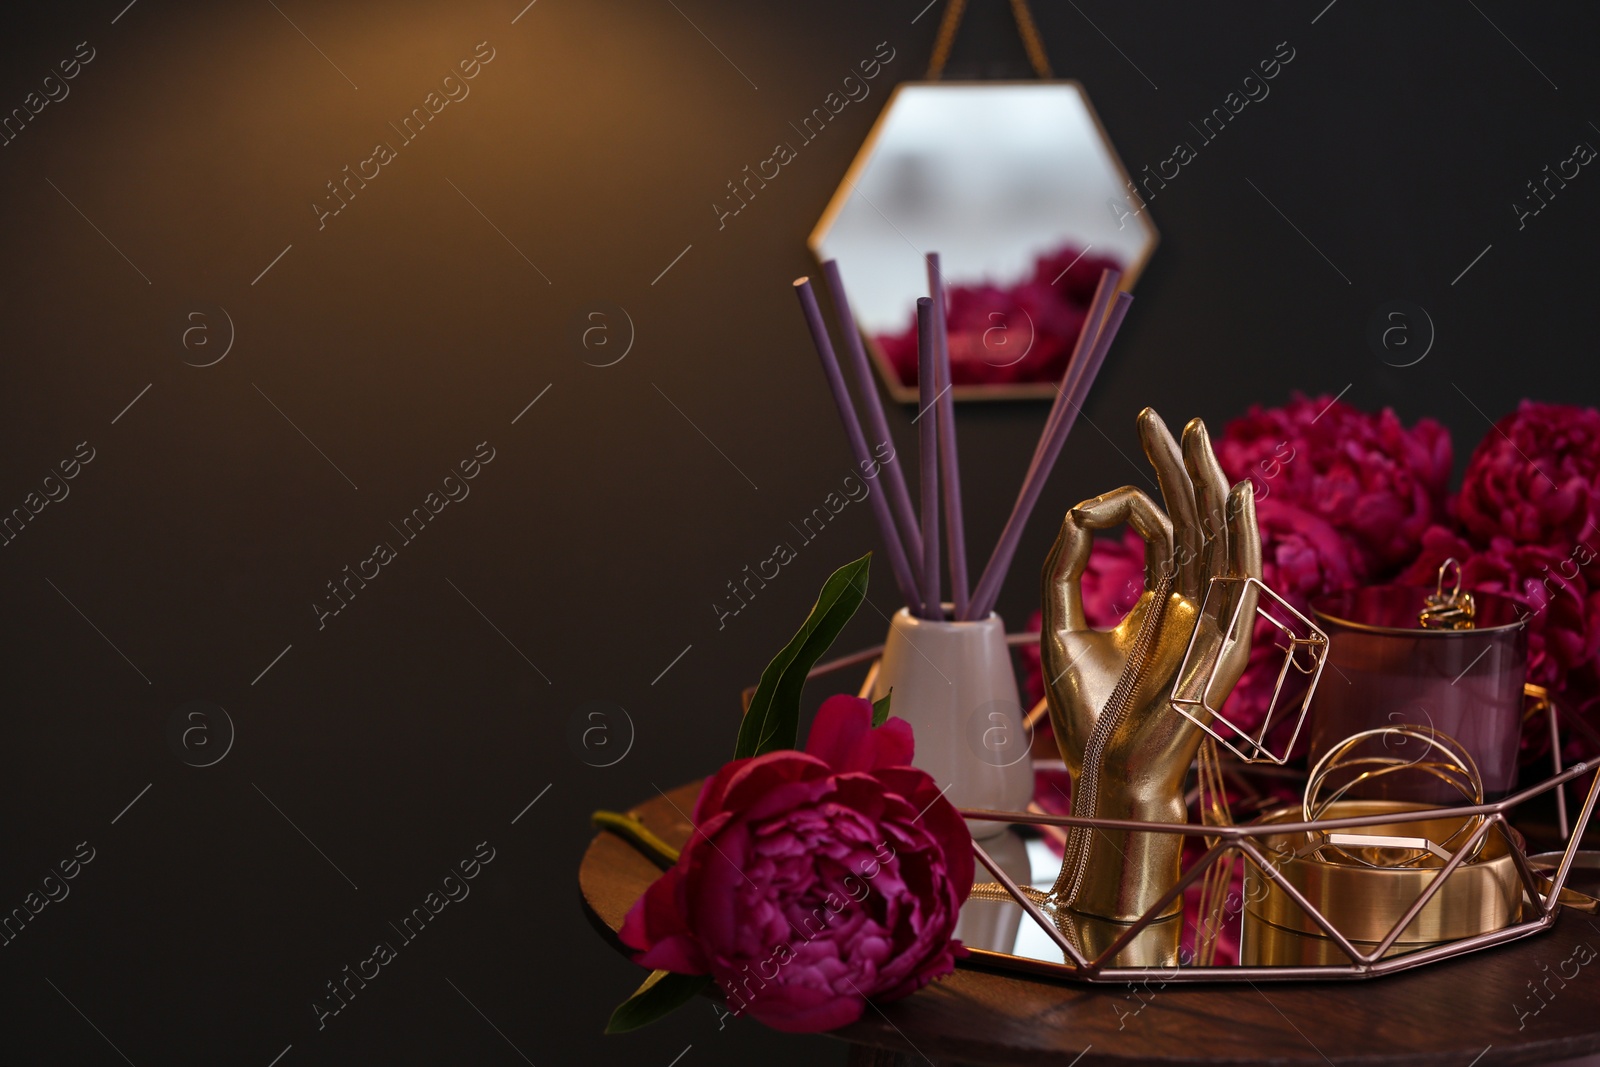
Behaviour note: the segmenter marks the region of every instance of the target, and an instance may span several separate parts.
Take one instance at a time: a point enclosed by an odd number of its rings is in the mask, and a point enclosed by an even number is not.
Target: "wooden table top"
[[[911,1054],[915,1061],[1093,1067],[1098,1064],[1311,1065],[1354,1063],[1365,1065],[1454,1065],[1458,1067],[1548,1063],[1600,1051],[1600,923],[1567,908],[1552,931],[1462,958],[1382,978],[1346,982],[1172,985],[1140,991],[1144,1008],[1128,988],[1039,980],[963,964],[955,973],[904,999],[869,1009],[862,1020],[832,1035],[856,1044]],[[659,869],[625,841],[603,832],[590,843],[578,874],[584,898],[618,950],[626,951],[613,934]],[[692,829],[682,812],[691,811],[700,785],[693,782],[633,810],[662,839],[677,845],[687,840]],[[1530,983],[1541,986],[1542,1001],[1535,999]]]

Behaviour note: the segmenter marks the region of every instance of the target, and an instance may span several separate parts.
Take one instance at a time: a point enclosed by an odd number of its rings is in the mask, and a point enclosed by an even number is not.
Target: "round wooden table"
[[[861,1021],[832,1033],[853,1046],[850,1061],[855,1067],[928,1064],[1096,1065],[1100,1064],[1309,1065],[1453,1065],[1457,1067],[1557,1063],[1600,1051],[1600,922],[1566,908],[1554,930],[1466,957],[1382,978],[1345,982],[1176,985],[1136,989],[1034,979],[962,964],[955,973],[900,1001],[870,1006]],[[578,875],[584,899],[619,951],[625,950],[614,935],[630,907],[661,871],[623,839],[602,831],[587,849]],[[687,819],[700,786],[694,782],[633,810],[663,840],[681,845],[692,831]]]

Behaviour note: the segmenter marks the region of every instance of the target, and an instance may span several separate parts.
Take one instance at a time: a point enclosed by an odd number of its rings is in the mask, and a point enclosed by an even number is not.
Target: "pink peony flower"
[[[1558,694],[1562,706],[1575,714],[1562,717],[1565,734],[1564,759],[1567,764],[1582,759],[1593,759],[1600,750],[1600,732],[1594,724],[1600,722],[1600,685],[1600,666],[1593,660],[1569,672],[1564,692]],[[1548,733],[1533,726],[1524,730],[1523,747],[1525,759],[1549,753]]]
[[[896,717],[873,729],[871,703],[851,696],[833,696],[819,710],[804,753],[786,749],[728,763],[705,784],[694,811],[695,833],[674,865],[634,904],[619,934],[646,967],[713,976],[737,1014],[745,1011],[780,1031],[809,1032],[837,1028],[859,1019],[868,997],[893,1000],[951,971],[963,948],[951,935],[973,881],[974,863],[970,836],[963,821],[926,772],[909,767],[914,744],[910,725]]]
[[[1600,500],[1600,413],[1594,409],[1523,401],[1517,411],[1500,420],[1480,443],[1470,459],[1456,506],[1459,518],[1478,546],[1488,545],[1497,536],[1519,543],[1563,547],[1588,538],[1596,531],[1596,514]]]
[[[949,338],[953,381],[958,384],[1001,383],[1057,379],[1064,371],[1084,319],[1083,309],[1060,301],[1059,295],[1032,283],[1005,289],[994,287],[957,287],[950,295]]]
[[[1085,616],[1090,625],[1101,629],[1115,627],[1136,604],[1144,589],[1145,544],[1141,536],[1130,527],[1125,530],[1120,542],[1104,538],[1097,540],[1081,584]]]
[[[1228,424],[1215,449],[1220,463],[1231,479],[1250,479],[1255,486],[1257,503],[1276,497],[1322,519],[1353,541],[1363,560],[1362,570],[1376,579],[1413,559],[1421,532],[1444,515],[1444,500],[1453,459],[1449,433],[1433,419],[1421,419],[1408,431],[1390,408],[1373,416],[1324,396],[1312,399],[1297,396],[1282,408],[1252,407],[1247,415]]]
[[[1349,537],[1343,535],[1329,522],[1280,498],[1270,497],[1257,503],[1257,519],[1263,546],[1263,577],[1267,585],[1302,612],[1310,615],[1310,601],[1324,594],[1353,588],[1365,575],[1363,555]]]
[[[1271,495],[1257,505],[1257,516],[1263,547],[1263,579],[1267,585],[1309,618],[1310,602],[1321,595],[1353,588],[1362,577],[1363,560],[1352,539],[1339,533],[1329,522]],[[1246,670],[1223,706],[1224,717],[1250,734],[1266,719],[1285,655],[1280,631],[1265,619],[1255,620],[1251,651]],[[1305,677],[1290,670],[1278,699],[1278,713],[1297,707],[1304,695]],[[1263,604],[1266,610],[1282,612],[1273,605]]]
[[[1481,550],[1447,528],[1436,526],[1424,532],[1420,556],[1397,580],[1403,584],[1435,587],[1439,567],[1450,556],[1461,562],[1463,589],[1498,594],[1519,602],[1528,622],[1529,637],[1528,682],[1547,687],[1560,697],[1567,686],[1569,673],[1591,665],[1600,651],[1600,590],[1592,590],[1581,571],[1596,556],[1579,548],[1518,545],[1504,537],[1495,537]]]

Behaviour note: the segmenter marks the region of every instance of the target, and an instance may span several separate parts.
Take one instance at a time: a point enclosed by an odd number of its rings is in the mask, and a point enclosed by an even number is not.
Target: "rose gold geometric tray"
[[[1165,981],[1349,980],[1376,977],[1463,955],[1551,929],[1561,906],[1557,898],[1566,882],[1581,838],[1600,796],[1600,775],[1596,775],[1548,890],[1543,891],[1506,816],[1519,805],[1596,769],[1594,761],[1575,765],[1537,785],[1495,803],[1302,822],[1216,826],[1141,822],[961,808],[966,819],[1032,825],[1125,830],[1215,838],[1217,842],[1148,910],[1092,959],[1086,956],[1024,892],[979,843],[974,842],[974,855],[1034,923],[1060,948],[1067,962],[1059,963],[974,948],[973,955],[993,965],[1080,981],[1112,983],[1148,980],[1156,972]],[[1257,844],[1256,838],[1308,831],[1324,831],[1480,815],[1485,817],[1478,829],[1429,883],[1376,947],[1364,954],[1282,874],[1277,864]],[[1276,884],[1349,959],[1347,964],[1280,966],[1223,966],[1117,967],[1109,964],[1140,932],[1158,920],[1207,869],[1231,855],[1242,855]],[[1521,920],[1500,929],[1393,956],[1386,956],[1407,927],[1442,888],[1448,878],[1492,831],[1504,835],[1526,896]]]

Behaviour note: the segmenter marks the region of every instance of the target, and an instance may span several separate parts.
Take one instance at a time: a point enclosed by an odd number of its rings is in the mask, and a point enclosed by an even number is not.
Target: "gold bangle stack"
[[[1378,947],[1458,851],[1482,827],[1483,815],[1439,817],[1348,828],[1333,833],[1294,831],[1259,839],[1277,872],[1358,950],[1369,954]],[[1455,786],[1469,805],[1482,803],[1481,781],[1474,763],[1457,742],[1427,727],[1406,725],[1359,733],[1329,751],[1313,771],[1302,805],[1269,812],[1261,822],[1286,824],[1347,818],[1377,817],[1438,810],[1437,804],[1395,799],[1346,799],[1347,795],[1400,771],[1412,771]],[[1522,891],[1510,840],[1500,831],[1491,829],[1392,943],[1386,957],[1497,930],[1516,921],[1521,911]],[[1246,864],[1241,964],[1275,966],[1344,964],[1350,961],[1342,949],[1283,888],[1255,863]],[[1360,754],[1381,740],[1383,754]],[[1325,798],[1323,789],[1340,779]],[[1399,750],[1415,759],[1390,755]]]

